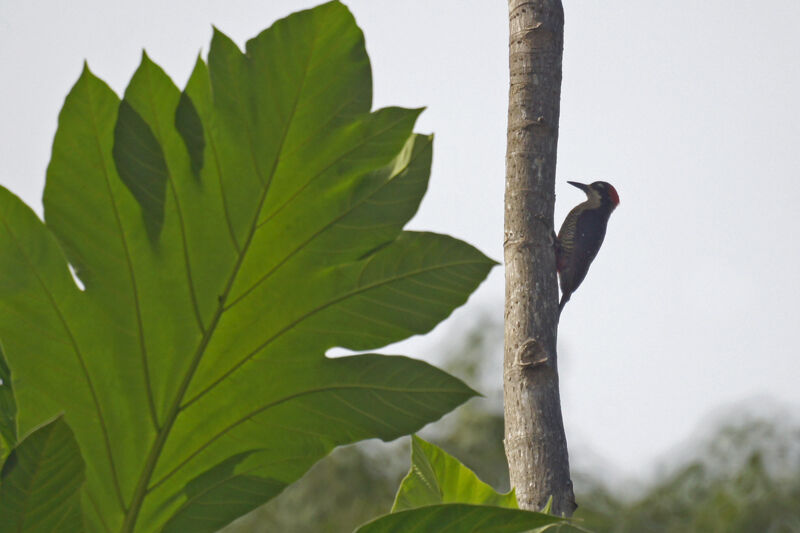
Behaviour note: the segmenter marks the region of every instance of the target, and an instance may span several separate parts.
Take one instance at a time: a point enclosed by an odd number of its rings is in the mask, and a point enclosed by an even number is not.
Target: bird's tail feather
[[[571,295],[569,294],[563,294],[559,304],[559,315],[563,309],[565,305],[569,300]]]

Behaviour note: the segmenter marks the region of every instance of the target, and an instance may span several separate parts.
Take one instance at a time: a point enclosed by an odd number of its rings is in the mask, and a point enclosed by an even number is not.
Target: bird
[[[559,305],[559,313],[586,277],[589,267],[599,251],[604,239],[610,215],[619,204],[619,195],[612,185],[603,181],[595,181],[589,185],[568,180],[568,183],[582,190],[587,196],[587,200],[574,207],[566,217],[555,239],[556,262],[562,296]]]

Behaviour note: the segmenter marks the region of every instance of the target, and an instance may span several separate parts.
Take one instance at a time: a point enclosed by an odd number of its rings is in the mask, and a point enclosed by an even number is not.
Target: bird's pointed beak
[[[571,181],[566,182],[580,189],[585,192],[588,192],[589,186],[585,184],[577,182]]]

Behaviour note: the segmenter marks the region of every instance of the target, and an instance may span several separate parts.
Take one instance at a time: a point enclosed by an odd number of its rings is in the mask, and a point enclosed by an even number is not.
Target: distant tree
[[[735,413],[737,420],[723,424],[699,449],[694,457],[661,478],[634,498],[627,494],[619,494],[598,479],[584,478],[580,483],[584,488],[581,494],[581,505],[576,516],[584,519],[583,525],[599,533],[750,533],[754,532],[795,533],[800,530],[800,427],[786,424],[785,418],[749,417],[742,421],[740,413]]]

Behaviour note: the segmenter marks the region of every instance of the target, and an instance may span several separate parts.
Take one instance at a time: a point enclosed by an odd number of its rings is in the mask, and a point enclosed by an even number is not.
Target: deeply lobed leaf
[[[323,355],[334,346],[367,351],[431,329],[465,299],[495,264],[473,248],[447,236],[402,231],[424,195],[430,168],[432,138],[411,133],[419,110],[389,108],[372,112],[370,70],[361,32],[344,6],[334,2],[283,19],[248,43],[246,54],[216,30],[207,62],[199,61],[183,92],[145,54],[122,99],[85,68],[61,111],[45,188],[45,225],[11,193],[0,188],[0,334],[13,376],[18,414],[11,426],[24,435],[43,420],[63,411],[87,464],[82,506],[88,531],[213,531],[278,493],[336,445],[376,436],[388,440],[417,430],[475,394],[465,384],[418,360],[368,354],[332,360]],[[67,260],[84,286],[80,290],[69,273]]]

